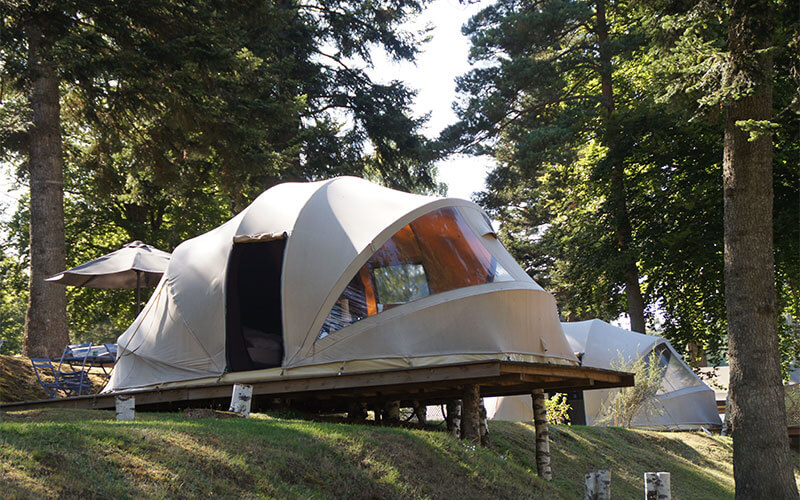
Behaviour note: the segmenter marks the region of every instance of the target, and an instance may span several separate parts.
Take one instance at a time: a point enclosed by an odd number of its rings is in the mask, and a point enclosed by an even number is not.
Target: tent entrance
[[[266,241],[254,241],[234,244],[228,265],[226,289],[226,356],[229,371],[243,371],[281,366],[284,354],[281,301],[281,279],[283,258],[286,241],[285,237]]]

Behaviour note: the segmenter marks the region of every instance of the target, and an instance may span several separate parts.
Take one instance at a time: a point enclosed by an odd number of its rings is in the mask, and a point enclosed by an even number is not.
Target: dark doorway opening
[[[282,238],[269,241],[238,243],[233,245],[227,273],[226,342],[227,363],[230,371],[243,371],[281,366],[284,355],[281,301],[281,277],[283,257],[286,240]]]
[[[568,412],[569,422],[574,425],[586,425],[586,419],[584,399],[584,395],[583,391],[577,391],[573,392],[568,392],[566,400],[570,407]]]

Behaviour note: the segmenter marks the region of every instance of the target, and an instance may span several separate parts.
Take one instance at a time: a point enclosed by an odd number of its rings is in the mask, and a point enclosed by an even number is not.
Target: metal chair
[[[32,358],[31,361],[36,377],[40,384],[45,390],[51,400],[58,396],[58,392],[61,388],[55,368],[54,368],[50,359],[36,358]],[[53,382],[45,381],[40,374],[40,370],[44,372],[50,372],[45,374],[53,378]]]
[[[117,352],[117,344],[108,343],[104,343],[102,348],[97,351],[95,356],[95,360],[99,365],[103,372],[106,377],[110,377],[110,373],[106,369],[105,365],[109,362],[114,363],[116,362]]]
[[[89,370],[92,366],[86,367],[86,363],[91,351],[91,343],[84,344],[74,344],[66,346],[59,362],[58,368],[56,372],[57,380],[60,385],[60,389],[64,391],[67,396],[81,395],[85,392],[88,395],[93,386],[89,378]],[[64,367],[69,366],[69,370],[62,369],[62,365]],[[80,369],[75,367],[80,362]]]

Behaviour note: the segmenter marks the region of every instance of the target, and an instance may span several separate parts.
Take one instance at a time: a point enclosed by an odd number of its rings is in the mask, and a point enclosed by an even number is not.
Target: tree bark
[[[413,403],[413,410],[416,417],[421,427],[424,427],[427,423],[427,406],[415,400]]]
[[[733,0],[728,43],[730,59],[725,83],[729,90],[740,90],[743,82],[750,82],[749,93],[728,103],[725,122],[723,176],[724,210],[725,290],[731,371],[730,388],[730,412],[733,442],[733,463],[736,497],[751,499],[797,499],[798,495],[789,454],[784,397],[780,371],[780,359],[776,326],[776,296],[774,275],[773,234],[772,140],[767,133],[753,140],[738,122],[745,120],[769,120],[772,116],[772,55],[767,49],[772,45],[772,2]]]
[[[400,421],[400,401],[387,401],[384,406],[382,423],[386,425],[397,425]]]
[[[43,281],[46,277],[64,270],[66,264],[63,195],[63,165],[60,120],[59,81],[51,62],[46,57],[46,41],[39,26],[32,25],[29,31],[29,66],[31,77],[31,94],[30,101],[33,125],[29,137],[30,227],[30,279],[29,300],[26,316],[23,354],[29,357],[44,357],[53,358],[59,356],[69,341],[66,311],[66,297],[64,285]]]
[[[537,389],[532,394],[534,419],[536,440],[536,444],[535,455],[537,466],[538,475],[548,481],[552,481],[552,472],[550,464],[549,437],[545,401],[543,390]]]
[[[480,396],[479,386],[474,384],[465,386],[462,401],[462,427],[461,438],[470,441],[475,444],[480,444],[479,407]]]
[[[459,400],[447,401],[446,408],[446,422],[448,431],[454,438],[459,439],[461,432],[461,404]]]
[[[619,133],[614,124],[613,114],[615,109],[613,86],[613,68],[607,42],[608,36],[605,1],[599,0],[596,7],[597,31],[599,43],[600,80],[605,116],[603,117],[604,125],[605,144],[608,148],[608,155],[612,161],[610,181],[609,205],[615,226],[615,233],[622,266],[626,298],[631,330],[636,332],[645,333],[644,302],[641,291],[636,255],[632,245],[632,229],[626,199],[626,189],[624,175],[624,164],[614,155],[615,143]]]
[[[481,398],[479,404],[479,432],[481,444],[483,446],[489,446],[491,443],[488,424],[488,415],[485,406],[483,398]]]

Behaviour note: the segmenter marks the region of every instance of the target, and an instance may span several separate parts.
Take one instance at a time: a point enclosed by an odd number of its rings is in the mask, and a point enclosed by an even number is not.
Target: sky
[[[461,32],[461,28],[470,17],[492,2],[486,0],[476,3],[461,3],[457,0],[435,0],[408,26],[413,29],[433,25],[432,38],[424,47],[415,64],[394,62],[385,57],[374,57],[375,68],[371,73],[372,78],[382,83],[395,79],[403,81],[418,92],[414,108],[415,115],[420,116],[431,112],[430,119],[424,132],[431,138],[436,137],[442,129],[456,121],[456,116],[451,107],[456,97],[455,78],[470,70],[468,59],[469,41]],[[469,157],[462,155],[441,162],[437,165],[440,181],[448,184],[448,196],[469,199],[472,193],[483,190],[487,172],[493,164],[490,157]]]

